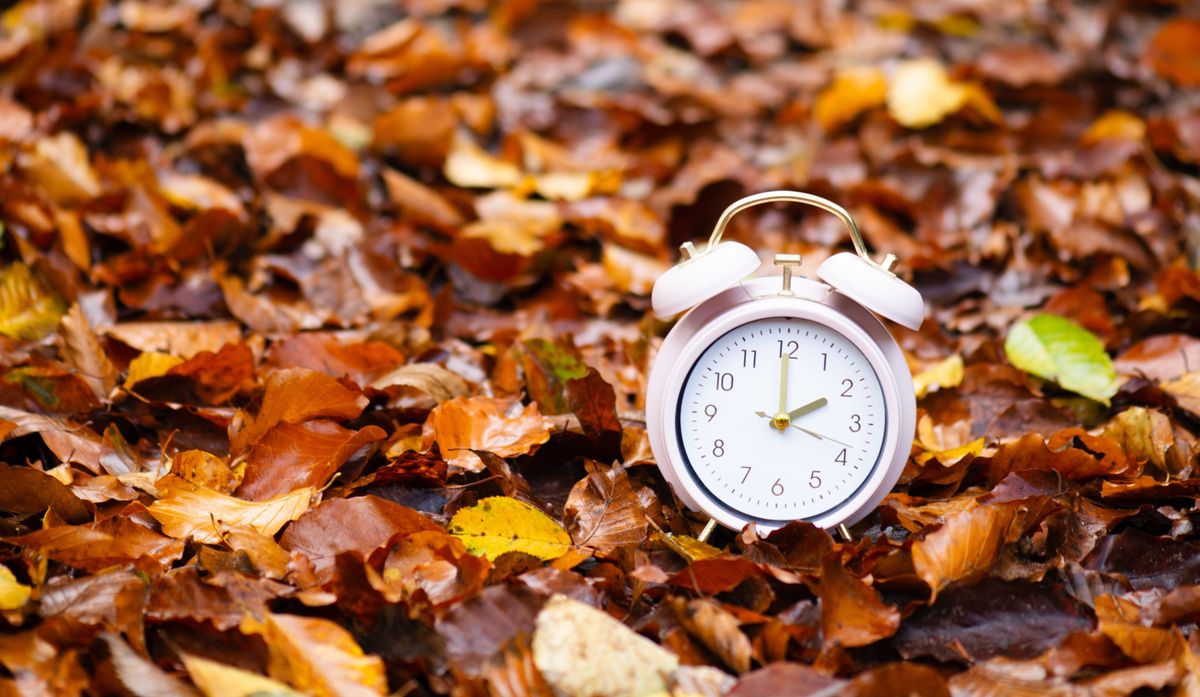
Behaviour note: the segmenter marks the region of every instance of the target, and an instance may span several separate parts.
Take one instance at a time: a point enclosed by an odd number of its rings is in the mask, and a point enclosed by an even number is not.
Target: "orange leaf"
[[[980,577],[990,569],[1003,545],[1015,541],[1043,515],[1048,501],[1043,497],[1031,497],[1027,499],[975,506],[948,516],[940,528],[913,543],[911,552],[915,573],[931,588],[931,603],[936,599],[938,591],[957,581],[967,581]]]
[[[1200,87],[1200,21],[1191,18],[1179,17],[1166,23],[1150,42],[1147,53],[1147,58],[1154,70],[1167,79],[1182,87]]]
[[[309,486],[263,502],[250,502],[203,488],[186,489],[184,484],[149,507],[150,514],[161,523],[164,534],[180,539],[190,537],[200,543],[217,544],[221,542],[221,524],[249,527],[265,535],[274,535],[288,522],[300,517],[308,508],[315,491]]]
[[[865,646],[895,633],[900,625],[900,614],[897,608],[883,602],[875,589],[847,570],[836,555],[830,555],[823,562],[820,589],[820,602],[822,630],[826,646],[838,645],[848,647]]]
[[[260,410],[252,420],[231,436],[231,453],[243,453],[279,422],[298,423],[312,418],[323,417],[348,419],[357,417],[369,401],[362,394],[345,386],[328,375],[307,369],[289,369],[274,371],[266,380],[266,389]]]
[[[247,459],[245,476],[236,494],[249,500],[260,501],[304,487],[321,488],[336,470],[362,448],[385,437],[386,433],[378,426],[368,426],[356,432],[327,420],[314,420],[300,424],[283,422],[276,425],[254,444]]]
[[[516,401],[488,397],[454,398],[442,403],[432,411],[425,424],[427,441],[435,441],[447,462],[454,466],[474,472],[484,469],[483,463],[471,450],[485,450],[502,457],[526,454],[549,440],[551,423],[540,414],[535,403],[521,409]]]
[[[241,631],[246,635],[260,634],[267,645],[270,656],[268,670],[271,677],[287,683],[300,690],[318,697],[353,697],[386,694],[387,684],[383,663],[377,656],[365,654],[349,633],[338,625],[328,620],[292,615],[267,613],[260,621],[247,614],[241,625]]]

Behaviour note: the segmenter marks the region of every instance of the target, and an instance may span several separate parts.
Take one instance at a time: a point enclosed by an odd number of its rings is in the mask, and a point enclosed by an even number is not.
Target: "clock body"
[[[656,462],[683,503],[736,530],[753,521],[764,534],[795,520],[806,520],[826,529],[855,522],[873,510],[896,483],[906,463],[916,426],[915,398],[908,366],[892,335],[873,314],[823,283],[798,277],[791,282],[791,294],[782,294],[779,276],[747,280],[700,303],[675,325],[660,347],[650,373],[646,407],[647,428]]]

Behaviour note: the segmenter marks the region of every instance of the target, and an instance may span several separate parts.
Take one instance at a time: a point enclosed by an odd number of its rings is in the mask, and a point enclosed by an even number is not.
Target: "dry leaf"
[[[183,363],[184,359],[168,354],[154,351],[140,353],[129,365],[124,385],[128,389],[145,380],[167,374],[170,370]]]
[[[0,566],[0,611],[6,611],[19,610],[29,601],[32,591],[31,587],[18,582],[8,567]]]
[[[350,419],[358,416],[368,402],[367,398],[325,374],[305,369],[274,370],[266,379],[266,386],[261,408],[251,421],[230,436],[231,452],[243,453],[277,424],[281,422],[294,424],[320,417]]]
[[[430,414],[425,424],[427,441],[436,442],[447,463],[475,473],[484,468],[481,460],[471,450],[485,450],[501,457],[508,457],[526,454],[550,439],[551,423],[540,414],[535,404],[526,405],[522,410],[516,401],[488,397],[458,398],[440,403]]]
[[[468,383],[458,375],[437,364],[427,363],[412,363],[397,368],[377,378],[369,384],[372,388],[381,390],[395,386],[411,387],[427,394],[438,403],[465,396],[469,393]]]
[[[251,528],[264,535],[273,536],[287,523],[298,518],[307,510],[316,493],[312,487],[306,487],[260,502],[250,502],[210,490],[183,486],[176,488],[149,507],[149,512],[162,526],[164,533],[178,539],[191,538],[200,543],[217,544],[221,542],[221,526],[226,524]]]
[[[117,382],[117,371],[105,352],[98,338],[82,312],[77,302],[61,319],[61,329],[64,346],[64,359],[91,388],[98,400],[105,401]]]
[[[594,462],[588,462],[589,475],[572,487],[565,506],[565,518],[575,544],[605,550],[624,545],[638,545],[647,539],[649,522],[639,496],[624,469],[618,465],[605,469]]]
[[[282,697],[300,697],[300,693],[292,691],[287,685],[260,675],[191,654],[183,653],[180,657],[192,680],[207,697],[253,697],[257,695],[278,695]]]
[[[0,270],[0,334],[18,340],[33,340],[42,338],[56,327],[65,309],[62,303],[28,267],[20,262],[13,262]]]
[[[813,108],[813,115],[817,122],[826,133],[831,133],[866,111],[884,105],[887,96],[888,88],[886,77],[882,71],[872,66],[860,66],[841,70],[836,74],[831,84],[819,94]]]
[[[900,625],[900,613],[898,609],[883,602],[876,590],[848,571],[836,557],[827,557],[822,566],[819,595],[820,601],[822,635],[827,646],[841,646],[852,647],[865,646],[894,634]],[[914,567],[916,554],[914,550]]]
[[[305,693],[321,697],[348,697],[386,694],[387,684],[383,663],[378,657],[365,654],[348,632],[336,624],[325,619],[268,613],[260,619],[247,615],[240,626],[243,633],[262,635],[270,653],[269,672],[274,679],[282,681]]]

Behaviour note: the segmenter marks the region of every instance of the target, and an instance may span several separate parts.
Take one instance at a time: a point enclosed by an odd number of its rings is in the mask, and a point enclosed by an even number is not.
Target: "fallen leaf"
[[[1091,123],[1081,137],[1081,142],[1089,145],[1098,143],[1108,140],[1128,140],[1138,142],[1144,140],[1146,133],[1146,122],[1133,113],[1122,110],[1109,110]]]
[[[272,365],[282,368],[305,368],[324,372],[335,378],[344,377],[361,386],[369,385],[372,380],[403,363],[404,357],[399,351],[388,344],[376,341],[356,342],[342,342],[335,333],[307,332],[273,343],[267,358]]]
[[[145,380],[165,375],[173,368],[184,362],[184,359],[168,354],[155,351],[149,351],[140,354],[130,362],[124,384],[127,389],[132,387]]]
[[[458,133],[453,140],[444,165],[444,176],[452,183],[463,188],[501,188],[515,186],[523,180],[523,174],[517,166],[494,157],[481,148],[465,135]]]
[[[554,559],[567,553],[572,547],[572,538],[559,524],[529,504],[508,497],[490,497],[482,500],[473,506],[459,510],[453,517],[448,526],[449,531],[464,542],[471,553],[484,556],[493,561],[505,552],[521,552],[545,559]]]
[[[677,597],[673,603],[675,614],[689,633],[698,639],[728,667],[738,674],[749,672],[752,650],[751,642],[741,630],[737,619],[717,603],[709,599],[696,599],[689,601]]]
[[[12,467],[0,464],[0,509],[25,515],[44,512],[49,509],[66,522],[76,524],[84,522],[90,518],[89,510],[70,488],[52,476],[28,466],[22,467]]]
[[[817,122],[826,133],[830,133],[853,120],[864,112],[884,105],[887,98],[888,88],[886,77],[881,70],[873,66],[856,66],[839,71],[831,83],[819,94],[813,107],[813,115]]]
[[[577,545],[609,550],[622,545],[638,545],[647,539],[649,522],[641,500],[624,469],[618,465],[605,469],[593,461],[588,461],[589,475],[572,487],[565,506],[566,527]]]
[[[940,590],[956,582],[967,582],[980,577],[988,571],[996,559],[1001,547],[1016,540],[1044,514],[1046,503],[1045,498],[1034,498],[971,506],[965,510],[948,515],[941,527],[913,543],[911,553],[915,573],[931,590],[931,604],[935,601]]]
[[[913,375],[914,390],[918,399],[924,397],[927,393],[941,389],[956,387],[961,384],[963,377],[963,362],[961,356],[957,354],[953,354],[945,359]]]
[[[63,316],[60,323],[63,340],[63,354],[65,362],[91,387],[98,400],[105,401],[116,384],[117,372],[88,321],[77,302]]]
[[[242,633],[262,635],[270,653],[269,672],[274,679],[282,681],[303,692],[321,697],[352,697],[356,695],[378,695],[387,693],[387,683],[383,662],[376,656],[365,654],[349,633],[335,623],[323,619],[284,614],[265,613],[260,619],[247,615],[241,625]]]
[[[1162,389],[1172,397],[1180,407],[1194,415],[1200,415],[1200,372],[1192,372],[1183,375],[1173,380],[1161,384]]]
[[[165,671],[137,652],[123,639],[113,633],[107,632],[100,636],[107,646],[117,680],[135,697],[196,697],[198,693],[195,689]]]
[[[951,79],[942,65],[934,59],[920,58],[906,61],[897,66],[888,84],[886,99],[888,112],[898,123],[909,128],[924,128],[938,123],[947,116],[960,110],[967,102],[969,92],[963,84]]]
[[[63,304],[27,266],[20,262],[12,262],[0,270],[0,334],[18,340],[34,340],[42,338],[55,329],[65,311]]]
[[[255,501],[260,501],[301,488],[320,488],[350,458],[371,444],[384,438],[387,434],[377,426],[368,426],[357,431],[344,428],[331,421],[318,419],[298,424],[283,422],[277,424],[253,445],[247,457],[244,477],[236,492],[238,496]]]
[[[1115,369],[1101,342],[1092,334],[1069,320],[1055,315],[1041,314],[1013,326],[1009,331],[1004,344],[1006,356],[1014,366],[1048,380],[1052,380],[1067,389],[1107,405],[1117,390]]]
[[[257,414],[246,425],[231,435],[230,442],[231,452],[242,454],[277,424],[282,422],[295,424],[319,417],[348,419],[357,417],[369,401],[362,394],[345,386],[333,378],[319,372],[299,368],[274,371],[267,377],[262,405]]]
[[[468,553],[464,545],[458,538],[436,530],[416,532],[403,538],[389,551],[381,573],[383,587],[379,588],[390,602],[407,601],[410,606],[425,604],[436,607],[443,607],[481,591],[485,585],[491,565],[484,559]]]
[[[411,363],[397,368],[379,377],[370,383],[371,388],[381,390],[396,386],[411,387],[427,394],[438,403],[461,397],[466,397],[469,393],[468,383],[458,375],[437,364],[429,363]]]
[[[200,450],[188,450],[174,454],[171,463],[171,473],[199,487],[216,491],[225,494],[232,493],[240,481],[240,477],[226,461],[209,452]]]
[[[633,697],[669,693],[669,675],[679,667],[679,661],[674,655],[633,631],[604,612],[563,596],[554,596],[538,614],[532,644],[535,664],[546,680],[558,693],[594,697]]]
[[[1182,87],[1193,87],[1200,86],[1200,52],[1197,48],[1200,43],[1200,21],[1185,17],[1177,17],[1165,23],[1149,43],[1146,56],[1153,69],[1163,77]]]
[[[1136,343],[1118,356],[1113,365],[1119,374],[1131,376],[1140,374],[1159,382],[1172,380],[1192,371],[1192,367],[1200,367],[1200,339],[1181,334],[1162,334],[1147,338]]]
[[[264,535],[274,535],[287,523],[297,519],[307,510],[316,493],[312,487],[304,487],[261,502],[246,501],[211,490],[181,486],[149,506],[149,512],[162,526],[164,533],[178,539],[191,538],[200,543],[217,544],[221,543],[221,524],[229,524],[248,527]]]
[[[122,322],[103,328],[106,335],[142,352],[160,352],[187,359],[203,351],[217,352],[227,344],[241,342],[242,329],[236,322],[225,320],[206,322]]]
[[[0,565],[0,610],[5,611],[19,610],[29,601],[32,591],[31,587],[17,581],[12,572],[6,567]]]
[[[875,589],[848,571],[838,558],[828,557],[822,566],[819,595],[820,601],[822,635],[826,646],[842,646],[851,647],[866,646],[895,633],[900,626],[900,611],[895,607],[884,603]]]
[[[7,542],[22,546],[26,553],[52,559],[66,565],[95,573],[112,566],[130,564],[145,557],[166,566],[183,556],[184,546],[180,541],[171,539],[127,517],[117,515],[93,524],[74,526],[63,525],[41,529],[19,537],[6,538]]]
[[[415,510],[371,495],[344,499],[330,499],[314,507],[289,526],[280,539],[280,544],[284,549],[302,554],[311,561],[321,582],[326,582],[332,577],[336,557],[345,552],[356,552],[366,559],[375,550],[404,535],[426,530],[440,530],[441,528]]]
[[[1103,435],[1120,443],[1129,457],[1137,463],[1149,464],[1163,474],[1174,475],[1184,470],[1190,458],[1190,453],[1181,452],[1181,446],[1177,445],[1169,418],[1159,411],[1142,407],[1132,407],[1118,414],[1103,427]]]
[[[509,400],[490,397],[461,397],[440,403],[430,414],[425,424],[428,440],[436,442],[444,458],[451,465],[474,473],[484,469],[483,463],[472,450],[485,450],[501,457],[508,457],[526,454],[550,439],[551,423],[540,414],[536,404],[530,404],[521,409],[519,403]]]
[[[292,691],[287,685],[260,675],[184,652],[180,657],[191,679],[206,697],[251,697],[267,695],[277,695],[281,697],[300,697],[300,693]]]
[[[98,177],[89,160],[86,145],[71,131],[61,131],[55,135],[38,138],[31,149],[21,157],[20,162],[29,177],[58,203],[66,205],[78,204],[101,194],[101,187]]]

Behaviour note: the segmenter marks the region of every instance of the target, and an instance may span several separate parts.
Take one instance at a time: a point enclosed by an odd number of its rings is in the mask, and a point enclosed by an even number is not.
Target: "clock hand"
[[[788,416],[792,421],[806,414],[825,406],[828,402],[827,398],[822,397],[788,412]]]
[[[814,431],[793,424],[790,426],[804,432],[807,434],[822,440],[827,440],[843,446],[847,448],[851,448],[855,447],[849,444],[827,436],[825,436]]]
[[[788,372],[790,360],[788,356],[781,353],[780,383],[778,408],[777,412],[773,418],[772,426],[781,431],[787,428],[790,423],[790,419],[787,412]]]

